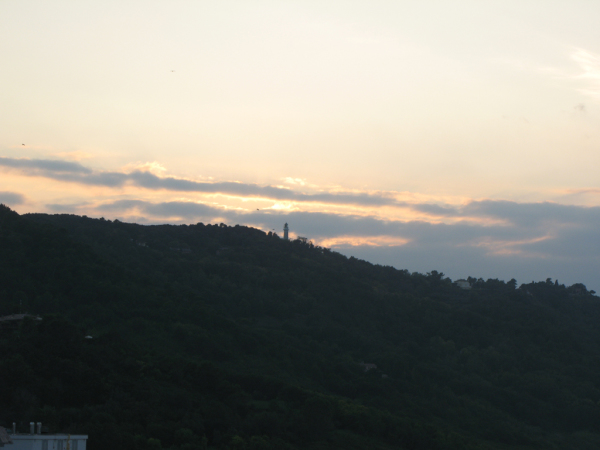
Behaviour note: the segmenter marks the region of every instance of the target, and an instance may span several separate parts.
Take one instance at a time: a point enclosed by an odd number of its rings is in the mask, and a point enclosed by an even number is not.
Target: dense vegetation
[[[600,448],[600,299],[580,284],[567,287],[551,280],[517,286],[515,281],[471,279],[473,290],[461,290],[440,272],[420,274],[374,265],[311,244],[285,241],[276,235],[241,226],[229,227],[224,225],[146,226],[67,215],[21,215],[0,205],[0,316],[22,311],[43,316],[43,321],[24,319],[16,326],[0,325],[0,425],[41,420],[50,430],[89,433],[89,450],[104,449],[407,449]]]

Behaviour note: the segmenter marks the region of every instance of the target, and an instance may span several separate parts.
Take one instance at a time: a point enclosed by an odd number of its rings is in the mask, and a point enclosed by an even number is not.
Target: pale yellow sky
[[[266,229],[271,223],[231,212],[271,211],[279,224],[285,214],[325,214],[332,218],[369,217],[382,222],[441,224],[474,223],[515,223],[509,218],[468,213],[467,209],[449,214],[409,205],[436,205],[443,208],[460,208],[486,200],[520,205],[552,202],[565,207],[600,208],[600,42],[597,25],[600,3],[591,1],[261,1],[127,1],[4,1],[0,3],[0,158],[0,197],[18,211],[65,212],[150,221],[236,220]],[[404,232],[365,223],[365,230],[314,233],[318,241],[376,248],[379,244],[401,248],[419,240]],[[160,180],[144,185],[135,170],[193,182],[240,182],[234,192],[216,184],[211,193],[165,188]],[[146,205],[195,203],[230,212],[157,210]],[[526,242],[558,233],[541,227],[535,236],[502,238],[490,231],[493,242]],[[299,196],[339,194],[370,197],[369,201],[308,200]],[[81,166],[58,169],[46,161],[78,162]],[[270,186],[284,186],[294,194],[266,192]],[[38,162],[29,167],[14,166],[23,158]],[[133,211],[117,201],[138,201]],[[384,197],[403,204],[382,204]],[[560,215],[542,222],[555,224]],[[593,228],[596,215],[586,223]]]

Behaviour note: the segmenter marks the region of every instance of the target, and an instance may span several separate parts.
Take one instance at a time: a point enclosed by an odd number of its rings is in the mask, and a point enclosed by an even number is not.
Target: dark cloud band
[[[327,193],[307,194],[284,188],[243,183],[229,182],[217,182],[213,183],[188,180],[170,177],[159,177],[149,172],[135,171],[130,173],[94,171],[77,163],[51,160],[31,159],[0,158],[0,167],[16,169],[26,176],[37,176],[55,180],[95,186],[120,187],[128,184],[151,190],[165,190],[183,192],[211,193],[247,197],[257,197],[283,201],[312,202],[369,206],[407,206],[407,203],[400,202],[388,195],[384,194],[377,195],[358,193]]]
[[[0,191],[0,203],[13,206],[14,205],[22,205],[25,201],[25,197],[21,194],[13,192],[4,191]]]

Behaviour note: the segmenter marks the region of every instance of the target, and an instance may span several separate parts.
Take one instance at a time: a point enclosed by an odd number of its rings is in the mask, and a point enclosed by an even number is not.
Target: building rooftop
[[[0,322],[5,321],[9,321],[22,320],[27,317],[29,317],[33,319],[34,320],[42,320],[42,318],[38,316],[27,314],[11,314],[13,315],[9,315],[0,317]]]

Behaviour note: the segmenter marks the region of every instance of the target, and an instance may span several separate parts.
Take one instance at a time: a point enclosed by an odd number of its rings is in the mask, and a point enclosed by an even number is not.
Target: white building
[[[87,435],[47,434],[37,435],[18,434],[9,436],[13,443],[6,446],[6,450],[86,450]]]
[[[466,290],[471,289],[471,286],[468,280],[460,279],[455,281],[455,284],[459,287]]]
[[[31,428],[31,434],[9,433],[8,436],[11,442],[5,445],[6,450],[86,450],[86,446],[88,435],[52,434],[41,434],[41,423],[38,422],[37,433],[35,433],[33,422],[30,424]]]

